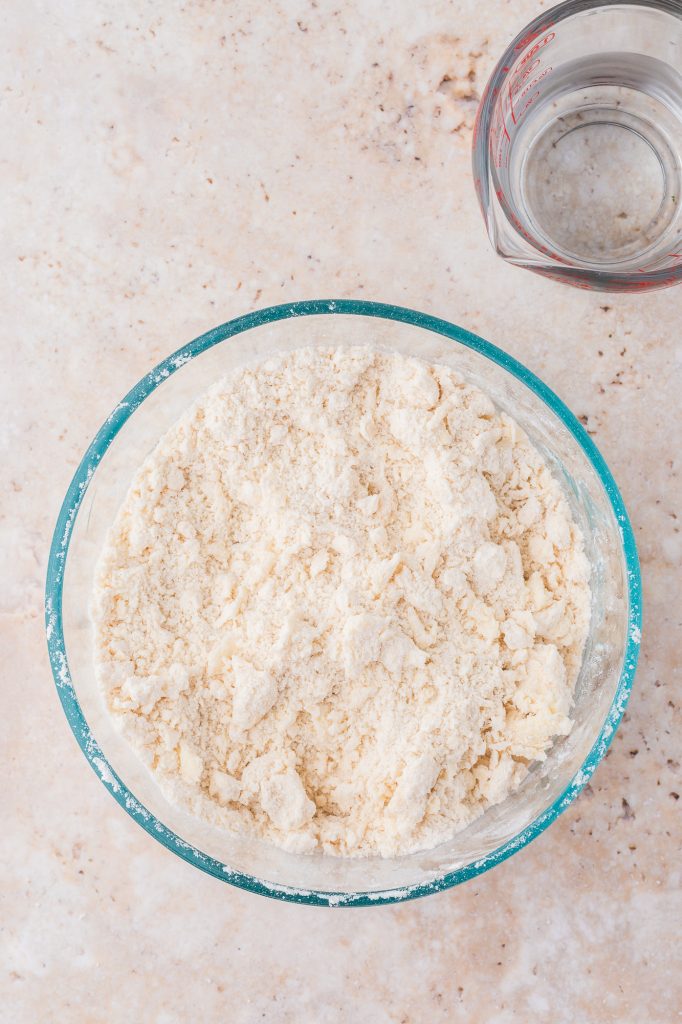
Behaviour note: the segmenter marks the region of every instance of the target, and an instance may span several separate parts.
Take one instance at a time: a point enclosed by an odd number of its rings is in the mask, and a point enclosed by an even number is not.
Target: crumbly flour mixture
[[[449,368],[364,347],[298,350],[246,368],[219,382],[168,432],[140,469],[113,526],[99,564],[94,598],[98,670],[109,708],[170,798],[220,826],[260,836],[289,849],[351,855],[393,855],[436,845],[508,795],[556,736],[569,733],[571,700],[589,619],[589,568],[582,541],[556,480],[517,424]]]

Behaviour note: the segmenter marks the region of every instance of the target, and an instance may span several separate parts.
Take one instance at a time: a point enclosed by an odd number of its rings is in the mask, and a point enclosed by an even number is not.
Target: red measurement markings
[[[555,271],[549,269],[530,267],[535,273],[553,280],[570,283],[574,287],[584,290],[600,290],[601,278],[597,279],[593,278],[588,274],[569,274],[559,268]],[[626,281],[611,281],[606,290],[621,293],[629,293],[657,289],[673,285],[679,284],[679,278],[674,275],[657,280],[639,281],[630,282]]]
[[[517,122],[514,112],[513,99],[511,87],[511,83],[509,83],[508,86],[509,108],[514,126]]]
[[[490,129],[489,149],[494,165],[498,168],[507,167],[511,138],[519,120],[540,95],[539,91],[529,99],[520,110],[515,105],[515,96],[520,93],[522,98],[544,78],[551,73],[552,67],[545,68],[543,72],[531,81],[528,80],[541,64],[540,58],[533,59],[538,52],[555,38],[555,33],[548,30],[554,22],[548,22],[539,29],[525,37],[516,44],[515,51],[522,50],[530,43],[534,45],[513,65],[501,68],[504,73],[512,72],[507,82],[505,92],[495,87],[492,97],[494,103]],[[487,84],[474,127],[474,145],[477,141],[480,129],[480,117],[490,83]]]
[[[532,42],[540,36],[547,33],[547,30],[556,24],[552,21],[550,21],[524,37],[515,45],[514,50],[517,51],[522,51],[528,44]],[[548,34],[554,38],[555,34],[552,32]]]
[[[535,87],[540,82],[552,72],[553,68],[550,66],[545,68],[542,73],[538,75],[527,84],[519,94],[519,99],[523,99],[531,89]]]
[[[511,141],[510,136],[504,121],[500,120],[492,140],[491,151],[493,154],[495,166],[499,169],[507,166],[507,160]]]
[[[661,260],[667,260],[682,261],[682,253],[669,253],[662,257],[658,257],[653,261],[641,266],[636,272],[640,274],[646,274],[652,271],[660,264]],[[671,269],[678,270],[680,269],[679,264],[674,264]]]
[[[508,153],[510,141],[510,136],[504,118],[504,111],[499,103],[494,106],[490,130],[490,137],[489,148],[495,167],[500,168],[506,165],[506,158]],[[493,94],[499,93],[499,89],[496,89]]]
[[[512,94],[516,93],[522,88],[525,81],[541,63],[541,58],[536,56],[540,49],[552,42],[555,37],[555,33],[550,33],[539,42],[534,45],[517,63],[511,75],[509,87]],[[531,65],[527,65],[527,61],[534,59]]]
[[[519,76],[519,88],[523,83],[541,64],[541,59],[537,56],[536,59],[522,70]]]
[[[541,49],[551,43],[556,36],[554,32],[549,32],[542,39],[535,43],[519,60],[508,81],[506,97],[508,104],[508,110],[513,126],[516,126],[520,117],[528,108],[531,104],[526,104],[522,111],[515,110],[514,99],[516,94],[530,87],[536,83],[527,83],[527,80],[540,65],[541,59],[535,56]],[[537,34],[533,34],[530,38],[526,39],[524,44],[537,38]],[[545,77],[552,69],[551,67],[545,70]],[[516,44],[518,50],[520,44]]]
[[[536,60],[520,73],[510,79],[508,86],[508,96],[510,112],[512,117],[513,124],[516,125],[517,119],[514,108],[514,101],[515,97],[522,98],[533,85],[539,80],[541,76],[537,76],[532,82],[528,83],[528,79],[539,66],[541,62],[538,57]]]
[[[528,110],[542,94],[542,90],[538,90],[522,105],[517,104],[515,114],[512,107],[509,108],[512,116],[512,128],[516,126]],[[528,84],[518,97],[519,101],[523,100],[527,96],[529,91],[535,87],[543,78],[553,70],[550,66],[543,74]]]
[[[628,282],[618,286],[618,290],[625,292],[632,292],[658,288],[672,285],[679,284],[680,278],[675,275],[659,279],[651,278],[647,280]]]
[[[527,61],[531,59],[544,47],[548,45],[556,38],[556,34],[553,32],[549,32],[543,39],[535,43],[519,60],[519,67],[522,67]]]
[[[519,112],[519,118],[523,116],[527,111],[537,100],[541,95],[541,91],[539,90],[529,97],[524,105]]]
[[[538,75],[533,79],[519,92],[518,97],[519,100],[523,99],[530,91],[530,89],[534,89],[545,78],[554,70],[550,66],[540,75]],[[538,95],[540,95],[539,91]]]

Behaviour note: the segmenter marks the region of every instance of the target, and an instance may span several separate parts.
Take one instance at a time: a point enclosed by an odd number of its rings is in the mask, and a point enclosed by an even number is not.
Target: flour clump
[[[170,799],[218,826],[262,837],[294,851],[390,856],[436,845],[509,794],[554,741],[571,730],[570,708],[590,615],[589,565],[566,499],[544,460],[515,422],[450,368],[361,346],[300,349],[239,369],[215,385],[169,430],[138,471],[107,539],[97,570],[94,607],[97,671],[110,713]]]

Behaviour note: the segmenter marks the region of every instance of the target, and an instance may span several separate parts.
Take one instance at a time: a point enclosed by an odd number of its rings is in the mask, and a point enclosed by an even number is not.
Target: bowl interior
[[[63,648],[52,649],[53,665],[62,666],[63,700],[79,742],[109,788],[140,823],[178,853],[231,881],[274,894],[318,902],[346,902],[397,899],[453,884],[490,866],[532,838],[572,799],[605,751],[626,699],[634,663],[628,643],[628,627],[639,620],[632,598],[637,557],[617,490],[590,441],[557,399],[513,360],[458,328],[405,311],[356,304],[363,312],[320,303],[278,308],[278,320],[266,311],[223,326],[197,340],[142,380],[101,430],[76,477],[67,517],[72,523],[67,544],[63,544]],[[450,365],[489,394],[498,407],[514,417],[552,466],[585,536],[587,553],[593,567],[591,627],[576,691],[573,732],[555,744],[544,763],[535,765],[517,792],[444,844],[432,850],[396,858],[343,859],[286,853],[263,841],[228,834],[171,805],[113,725],[96,682],[93,661],[93,632],[89,614],[94,568],[106,534],[138,466],[168,428],[200,393],[233,368],[271,353],[305,346],[350,345],[362,342]]]

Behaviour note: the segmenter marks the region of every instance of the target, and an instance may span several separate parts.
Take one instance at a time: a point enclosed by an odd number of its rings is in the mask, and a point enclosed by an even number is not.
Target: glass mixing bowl
[[[635,542],[619,491],[601,455],[578,421],[548,387],[509,355],[451,323],[403,308],[357,301],[311,301],[273,307],[237,318],[199,337],[171,356],[140,381],[110,415],[87,450],[69,488],[56,525],[49,560],[46,591],[47,638],[53,673],[65,714],[85,756],[111,794],[139,825],[180,857],[220,879],[253,892],[313,905],[375,905],[401,901],[449,888],[491,868],[537,837],[575,798],[605,754],[626,705],[634,676],[640,636],[640,578]],[[287,853],[263,841],[224,832],[167,803],[152,777],[114,727],[95,679],[90,601],[94,569],[106,533],[140,463],[189,404],[214,381],[237,366],[272,353],[310,345],[347,345],[362,342],[452,366],[488,393],[498,406],[516,419],[549,462],[582,529],[593,570],[591,625],[575,693],[574,726],[569,736],[557,740],[543,763],[535,764],[517,791],[448,841],[431,850],[400,857],[352,859]]]

